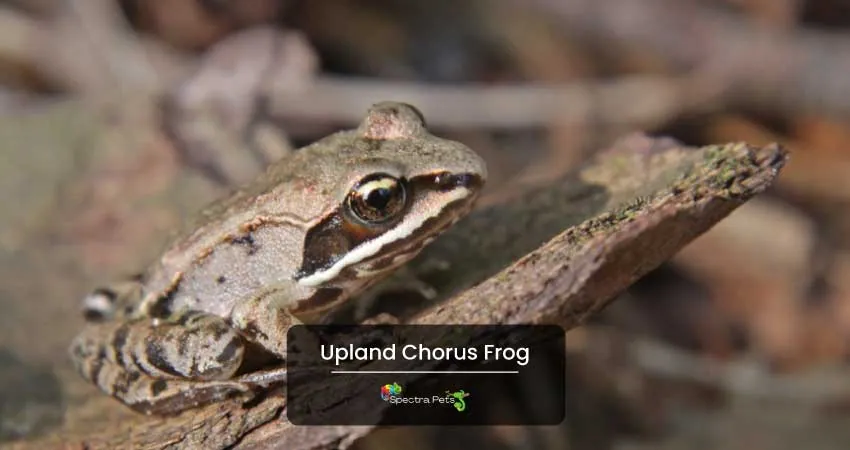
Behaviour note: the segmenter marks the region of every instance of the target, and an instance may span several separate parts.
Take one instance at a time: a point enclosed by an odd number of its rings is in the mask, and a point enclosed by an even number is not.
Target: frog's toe
[[[184,380],[166,380],[143,377],[135,382],[136,390],[124,394],[118,398],[134,410],[146,414],[168,415],[177,414],[183,411],[231,399],[240,398],[243,402],[253,398],[253,392],[248,385],[232,381],[213,381],[199,382]]]
[[[143,373],[130,371],[106,361],[98,367],[96,383],[101,390],[114,397],[134,410],[145,414],[172,415],[190,409],[234,398],[241,398],[246,401],[253,397],[253,392],[247,384],[231,381],[196,381],[176,379],[158,379]]]

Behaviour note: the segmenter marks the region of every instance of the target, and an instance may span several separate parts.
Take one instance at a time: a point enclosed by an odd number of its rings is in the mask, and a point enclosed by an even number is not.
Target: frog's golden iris
[[[405,181],[383,173],[377,173],[364,178],[352,189],[347,198],[347,206],[356,218],[368,224],[377,224],[390,221],[399,216],[405,209],[407,198],[407,190]]]

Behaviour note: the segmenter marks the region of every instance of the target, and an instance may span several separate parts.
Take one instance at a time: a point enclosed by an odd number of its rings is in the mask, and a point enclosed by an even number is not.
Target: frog
[[[83,302],[84,327],[69,345],[70,358],[77,372],[87,381],[135,411],[150,415],[170,415],[233,398],[247,401],[269,386],[286,381],[287,330],[294,325],[327,323],[339,309],[400,268],[472,210],[488,176],[485,161],[467,145],[431,134],[420,109],[402,102],[386,101],[372,105],[356,128],[336,132],[277,160],[255,179],[202,209],[172,238],[158,257],[136,276],[91,290]]]

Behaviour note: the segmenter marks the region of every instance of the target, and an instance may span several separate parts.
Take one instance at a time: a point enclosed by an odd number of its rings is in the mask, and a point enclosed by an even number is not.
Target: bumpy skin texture
[[[255,380],[268,378],[243,374],[245,361],[273,357],[279,360],[286,358],[286,331],[293,323],[322,321],[327,313],[408,261],[435,237],[469,211],[487,175],[483,160],[460,143],[435,137],[426,131],[421,113],[409,105],[387,102],[372,106],[358,129],[337,133],[300,150],[270,167],[261,177],[201,212],[140,277],[117,288],[101,288],[88,298],[90,324],[75,338],[70,351],[75,365],[84,378],[138,411],[161,414],[174,413],[231,396],[252,396]],[[400,181],[404,188],[399,211],[372,223],[353,212],[350,200],[355,188],[376,176]]]

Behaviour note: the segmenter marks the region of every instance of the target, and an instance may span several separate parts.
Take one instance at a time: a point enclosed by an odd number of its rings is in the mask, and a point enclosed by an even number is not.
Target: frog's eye
[[[391,220],[399,215],[404,209],[407,198],[405,181],[383,173],[369,175],[359,181],[348,194],[346,201],[347,207],[354,216],[365,223],[376,224]]]

